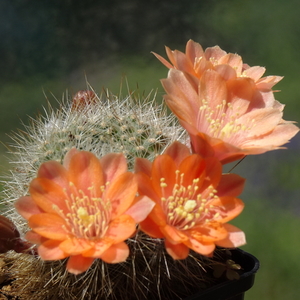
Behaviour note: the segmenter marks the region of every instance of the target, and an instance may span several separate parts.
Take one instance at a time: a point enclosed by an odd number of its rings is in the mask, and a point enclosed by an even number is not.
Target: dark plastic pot
[[[238,280],[229,280],[221,283],[214,286],[189,297],[184,300],[243,300],[245,292],[253,286],[254,282],[255,275],[259,267],[259,262],[257,258],[250,254],[240,249],[236,249],[231,251],[232,255],[232,260],[243,268],[243,272]]]

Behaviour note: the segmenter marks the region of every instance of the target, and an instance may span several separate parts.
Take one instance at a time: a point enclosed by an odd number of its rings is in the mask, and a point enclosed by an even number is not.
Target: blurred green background
[[[28,123],[28,118],[43,110],[47,98],[53,105],[67,90],[70,95],[86,87],[86,79],[98,93],[104,88],[108,88],[118,94],[121,77],[126,76],[132,90],[137,88],[147,93],[158,88],[158,100],[164,95],[159,80],[167,75],[167,70],[149,52],[154,51],[165,56],[164,45],[184,51],[185,42],[190,38],[200,43],[205,47],[218,45],[226,51],[239,53],[248,65],[259,65],[267,67],[267,75],[281,75],[285,77],[275,88],[282,91],[276,94],[276,98],[286,105],[284,119],[300,121],[300,104],[299,73],[300,23],[299,14],[300,2],[295,0],[218,0],[193,1],[179,0],[175,1],[111,0],[94,1],[50,0],[1,0],[0,5],[0,104],[0,138],[5,145],[9,140],[7,133],[22,127],[21,122]],[[245,212],[233,222],[246,232],[248,244],[242,248],[258,257],[261,263],[254,287],[246,293],[245,299],[284,300],[299,299],[300,251],[300,210],[299,195],[300,161],[299,157],[300,139],[299,134],[288,145],[289,150],[280,150],[257,156],[247,157],[234,171],[247,178],[246,188],[241,198],[246,202]],[[5,157],[5,147],[2,145],[0,165],[2,174],[9,167]]]

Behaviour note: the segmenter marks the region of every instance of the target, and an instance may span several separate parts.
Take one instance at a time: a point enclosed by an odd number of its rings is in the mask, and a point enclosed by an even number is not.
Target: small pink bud
[[[95,103],[97,101],[97,97],[95,93],[93,91],[89,90],[83,90],[79,91],[73,96],[72,101],[72,110],[76,110],[79,111],[83,109],[84,109],[85,106]]]

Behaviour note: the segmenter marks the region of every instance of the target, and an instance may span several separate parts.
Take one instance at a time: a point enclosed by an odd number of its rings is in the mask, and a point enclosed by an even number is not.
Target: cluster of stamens
[[[86,195],[82,190],[78,190],[74,184],[71,181],[69,184],[70,188],[70,192],[64,191],[66,196],[65,204],[67,208],[66,212],[56,209],[58,213],[66,222],[65,229],[70,236],[74,236],[78,238],[95,239],[103,237],[107,230],[110,221],[111,209],[111,204],[109,199],[103,199],[102,197],[106,187],[101,185],[101,195],[95,195],[95,190],[92,186],[88,189],[90,195]]]
[[[209,106],[209,101],[203,99],[202,104],[199,108],[199,112],[198,116],[197,125],[198,129],[207,134],[213,137],[222,139],[228,142],[235,143],[239,142],[239,137],[241,133],[244,134],[252,129],[255,125],[255,120],[253,119],[248,122],[249,123],[243,124],[239,123],[238,119],[241,116],[239,112],[240,108],[238,107],[233,107],[232,103],[228,102],[224,100],[219,104],[214,107]]]
[[[160,178],[160,185],[162,192],[161,204],[163,209],[166,214],[168,224],[175,227],[180,230],[187,230],[201,223],[210,221],[215,215],[215,209],[209,205],[210,200],[216,197],[215,195],[217,191],[211,186],[202,191],[199,190],[199,178],[193,179],[190,185],[186,186],[183,183],[185,174],[177,170],[176,173],[176,182],[173,187],[171,195],[167,195],[166,192],[167,184],[165,178]],[[211,211],[214,211],[213,215]]]

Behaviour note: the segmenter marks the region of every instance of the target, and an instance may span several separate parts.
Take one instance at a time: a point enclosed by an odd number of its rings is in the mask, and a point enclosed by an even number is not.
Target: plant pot
[[[235,263],[240,265],[243,270],[238,280],[229,280],[225,281],[205,290],[195,294],[185,299],[186,300],[243,300],[245,292],[253,286],[254,282],[255,275],[259,267],[259,262],[257,258],[250,254],[240,249],[236,249],[231,251],[232,255],[232,259]]]
[[[15,253],[14,251],[10,251],[0,256],[0,266],[2,261],[2,268],[0,268],[0,300],[2,294],[11,299],[16,296],[21,299],[82,299],[82,283],[87,279],[83,277],[81,283],[76,279],[71,276],[68,280],[74,279],[75,281],[69,281],[69,286],[75,282],[78,286],[78,290],[71,289],[69,290],[61,286],[60,281],[51,281],[49,277],[44,281],[34,280],[28,285],[27,279],[30,274],[31,278],[39,279],[39,272],[33,275],[34,269],[41,270],[40,260],[37,260],[34,256]],[[236,264],[241,265],[241,270],[238,271],[239,275],[239,280],[227,280],[229,279],[220,280],[212,286],[199,291],[197,288],[192,288],[193,292],[185,293],[189,297],[183,296],[176,297],[176,299],[195,300],[243,300],[245,292],[253,286],[255,274],[259,267],[259,262],[255,257],[240,249],[230,250],[230,258]],[[175,299],[171,294],[165,294],[160,299]],[[158,296],[152,294],[147,299],[158,300]],[[54,290],[58,293],[51,297],[47,298],[47,295]],[[48,287],[48,291],[43,290],[44,282],[47,282]],[[23,266],[25,273],[21,273],[20,266]],[[58,266],[58,270],[62,270],[60,263],[55,265]],[[36,290],[33,294],[32,288],[33,284]],[[175,287],[181,287],[179,282]],[[52,265],[51,270],[56,267]],[[90,297],[84,299],[95,299]],[[49,284],[53,284],[50,289]],[[5,269],[3,265],[6,265]],[[135,297],[134,299],[139,299]]]

